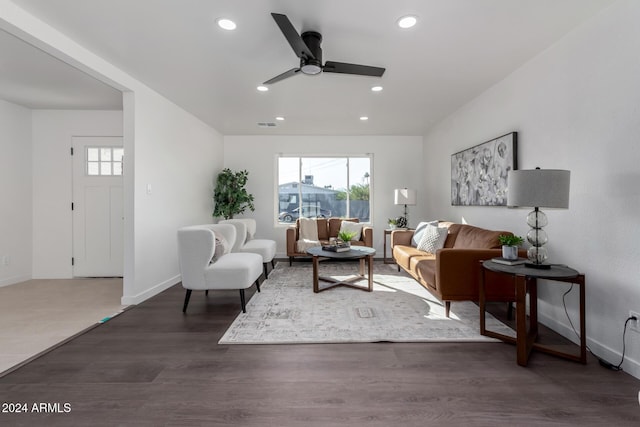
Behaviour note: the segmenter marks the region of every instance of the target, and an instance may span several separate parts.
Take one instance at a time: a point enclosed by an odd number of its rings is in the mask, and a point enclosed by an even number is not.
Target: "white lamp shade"
[[[535,207],[558,208],[569,208],[570,171],[564,170],[540,169],[532,170],[517,170],[509,171],[508,176],[508,190],[507,205],[514,207]]]
[[[395,189],[394,194],[394,204],[399,205],[416,205],[417,199],[417,190],[411,189],[403,188],[405,189]]]

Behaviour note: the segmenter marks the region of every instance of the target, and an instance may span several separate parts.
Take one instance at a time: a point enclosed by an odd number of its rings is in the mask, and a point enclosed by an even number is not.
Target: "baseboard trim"
[[[177,275],[165,281],[160,283],[145,291],[135,295],[123,295],[121,299],[121,305],[137,305],[150,298],[181,282],[181,276]]]
[[[9,286],[18,283],[30,280],[32,279],[32,276],[24,275],[26,276],[15,276],[0,280],[0,287]]]
[[[621,351],[615,350],[591,338],[587,334],[587,345],[591,352],[598,357],[607,361],[617,367],[622,357]],[[577,345],[579,341],[574,331],[569,325],[550,318],[538,312],[538,316],[539,322],[566,338]],[[640,362],[629,357],[626,352],[622,366],[622,370],[636,378],[640,378]],[[628,332],[626,339],[630,339]],[[627,349],[629,349],[628,340],[627,342]],[[620,346],[622,349],[622,343],[620,340]]]

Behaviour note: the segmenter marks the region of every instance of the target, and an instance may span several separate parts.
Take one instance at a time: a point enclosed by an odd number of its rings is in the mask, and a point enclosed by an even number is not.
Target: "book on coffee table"
[[[506,259],[502,257],[498,257],[496,258],[492,258],[491,261],[499,264],[508,265],[518,265],[526,263],[528,260],[524,258],[519,258],[514,260]]]
[[[335,252],[347,252],[351,250],[350,246],[344,245],[345,246],[339,245],[323,245],[322,248],[323,250]]]

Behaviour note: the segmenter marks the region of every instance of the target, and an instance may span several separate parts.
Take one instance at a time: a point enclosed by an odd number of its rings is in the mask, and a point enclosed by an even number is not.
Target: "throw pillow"
[[[424,251],[428,253],[435,254],[437,250],[443,248],[448,232],[448,228],[443,227],[439,227],[432,225],[428,225],[424,230],[422,234],[421,239],[417,247],[418,250]]]
[[[230,246],[225,238],[221,236],[215,236],[215,243],[214,254],[211,260],[212,264],[214,262],[222,256],[230,252],[231,247]]]
[[[345,232],[356,233],[351,240],[353,241],[357,241],[361,239],[361,235],[363,224],[350,221],[342,221],[341,223],[340,232],[347,231]]]
[[[419,223],[414,232],[411,242],[411,246],[416,247],[418,247],[419,243],[421,239],[425,229],[428,225],[432,225],[437,227],[438,223],[438,219],[434,221],[422,222]]]

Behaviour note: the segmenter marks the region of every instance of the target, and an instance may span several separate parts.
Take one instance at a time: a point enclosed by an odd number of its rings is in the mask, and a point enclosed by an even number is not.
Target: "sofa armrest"
[[[395,230],[391,232],[391,248],[396,245],[411,246],[411,240],[414,234],[414,230]]]
[[[364,246],[371,247],[373,247],[373,228],[371,227],[363,227],[362,230],[361,237],[361,241],[364,242]]]
[[[296,243],[298,239],[298,230],[296,226],[291,226],[286,229],[287,256],[294,256],[296,253]]]

